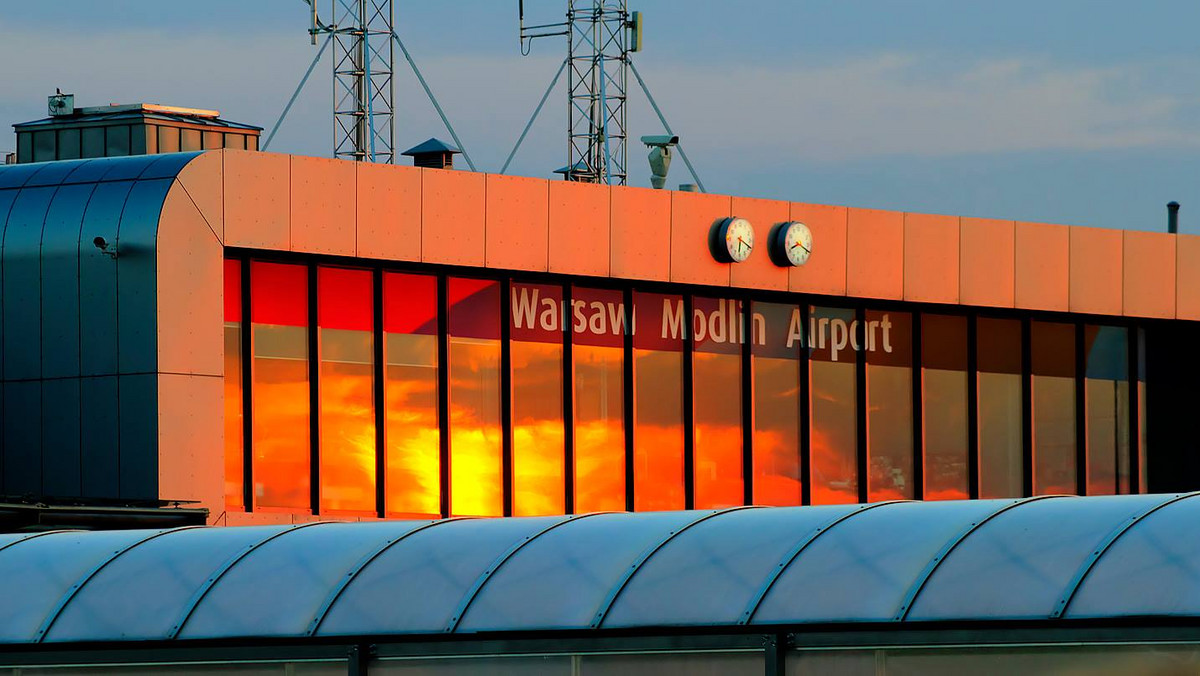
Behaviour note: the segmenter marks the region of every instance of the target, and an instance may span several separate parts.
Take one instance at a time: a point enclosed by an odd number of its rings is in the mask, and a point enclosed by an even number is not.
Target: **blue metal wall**
[[[174,178],[196,153],[173,154],[18,165],[0,168],[0,421],[0,495],[157,500],[157,384],[156,239],[160,212]],[[118,246],[115,260],[92,244],[97,235]]]

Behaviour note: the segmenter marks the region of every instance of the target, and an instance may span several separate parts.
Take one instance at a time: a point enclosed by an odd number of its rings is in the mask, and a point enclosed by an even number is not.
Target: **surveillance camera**
[[[674,135],[647,135],[641,137],[641,141],[648,146],[659,147],[667,147],[679,144],[679,137]]]
[[[103,254],[109,256],[115,260],[118,256],[116,243],[109,243],[103,236],[96,236],[93,240],[94,246]]]

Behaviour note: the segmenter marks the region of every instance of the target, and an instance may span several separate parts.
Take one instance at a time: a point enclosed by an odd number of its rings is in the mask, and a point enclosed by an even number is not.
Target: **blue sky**
[[[1200,59],[1194,36],[1200,26],[1200,4],[1193,1],[1011,0],[1001,3],[972,0],[630,0],[646,17],[646,49],[634,57],[709,189],[715,192],[891,209],[1144,229],[1163,229],[1167,200],[1181,201],[1183,231],[1200,234]],[[308,42],[306,8],[300,0],[209,0],[200,4],[143,0],[59,0],[53,3],[4,1],[0,6],[0,63],[7,64],[0,89],[0,120],[9,123],[39,118],[54,86],[76,94],[79,105],[141,101],[218,108],[230,119],[270,127],[316,51]],[[516,0],[396,0],[398,28],[481,169],[497,171],[562,57],[566,45],[550,39],[536,43],[532,55],[521,58],[516,41]],[[332,143],[329,61],[318,70],[276,139],[271,150],[328,156]],[[560,84],[510,172],[541,177],[565,163],[565,93]],[[432,136],[447,136],[410,72],[398,76],[398,146],[407,147]],[[632,93],[630,134],[657,133],[660,127],[639,93]],[[566,0],[525,0],[529,19],[559,20]],[[631,184],[647,186],[649,174],[640,145],[630,145]],[[672,167],[671,184],[689,180],[679,161]]]

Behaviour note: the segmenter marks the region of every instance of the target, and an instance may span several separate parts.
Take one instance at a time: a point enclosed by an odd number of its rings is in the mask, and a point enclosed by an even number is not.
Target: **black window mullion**
[[[1032,400],[1033,396],[1032,385],[1032,327],[1030,318],[1022,318],[1021,323],[1022,395],[1022,419],[1023,491],[1024,496],[1032,496],[1034,488],[1033,484],[1035,452],[1033,438],[1033,413]]]
[[[809,305],[801,304],[800,311],[803,340],[800,345],[801,354],[799,358],[800,376],[799,416],[801,501],[803,505],[811,505],[811,425],[810,342],[813,338],[808,332],[809,326]]]
[[[373,301],[373,389],[375,436],[375,467],[376,511],[379,518],[386,517],[386,486],[387,448],[386,444],[385,353],[383,317],[383,274],[382,269],[377,268],[372,271]]]
[[[450,516],[450,458],[449,409],[449,350],[448,317],[449,306],[448,299],[448,278],[440,274],[437,279],[437,332],[438,390],[439,464],[439,489],[441,517],[445,518]]]
[[[573,347],[573,303],[572,296],[573,288],[569,283],[563,286],[563,299],[564,317],[562,329],[563,341],[562,386],[564,449],[564,510],[566,514],[573,514],[575,510],[574,431],[574,370]]]
[[[625,496],[626,510],[631,512],[635,510],[634,414],[635,408],[633,334],[633,291],[631,286],[626,286],[622,291],[622,302],[624,309],[623,358],[623,423],[625,458]]]
[[[310,505],[313,515],[320,515],[320,377],[320,335],[318,323],[318,267],[314,264],[308,264],[308,351],[310,395],[309,408],[310,436]]]
[[[853,327],[857,335],[851,337],[852,344],[857,343],[859,349],[855,350],[856,365],[856,451],[859,503],[866,503],[869,499],[868,472],[869,464],[868,460],[867,375],[865,332],[865,309],[860,307],[855,310],[856,321]]]
[[[1076,452],[1075,456],[1076,472],[1076,494],[1087,495],[1088,471],[1087,399],[1086,386],[1086,357],[1085,332],[1083,323],[1076,322],[1073,326],[1074,331],[1075,401],[1075,430]]]
[[[1136,494],[1140,492],[1141,481],[1140,412],[1139,383],[1140,374],[1138,361],[1140,332],[1135,327],[1127,328],[1127,342],[1128,352],[1127,361],[1128,397],[1129,402],[1128,411],[1129,418],[1128,431],[1129,493]]]
[[[500,281],[500,340],[501,344],[500,367],[501,440],[502,446],[502,507],[504,516],[513,516],[513,483],[512,388],[511,323],[511,280],[506,277]]]
[[[741,301],[742,309],[740,320],[741,342],[741,403],[742,435],[743,497],[743,505],[754,505],[754,464],[753,443],[755,422],[754,409],[753,336],[753,303],[749,300]]]
[[[253,335],[251,305],[252,301],[251,284],[251,264],[249,258],[244,258],[239,261],[241,272],[241,339],[240,346],[242,365],[242,405],[243,423],[242,427],[243,445],[243,498],[245,511],[252,512],[254,507],[253,456],[253,356]]]
[[[691,294],[683,294],[685,328],[682,348],[683,374],[683,389],[684,457],[684,473],[685,509],[695,509],[695,479],[694,470],[695,462],[694,423],[693,334],[693,300]]]
[[[967,390],[968,434],[967,443],[968,495],[970,499],[980,498],[980,469],[978,375],[978,338],[977,315],[969,315],[967,322]]]
[[[924,499],[925,478],[924,457],[923,412],[923,373],[921,344],[922,346],[922,312],[912,311],[911,364],[912,403],[911,412],[912,447],[913,455],[913,498],[917,500]]]

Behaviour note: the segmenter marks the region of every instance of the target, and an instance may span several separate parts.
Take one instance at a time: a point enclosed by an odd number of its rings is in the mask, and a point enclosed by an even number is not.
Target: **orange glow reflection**
[[[499,383],[500,344],[498,340],[450,337],[450,487],[451,511],[452,515],[499,516],[503,513],[502,493],[501,438]]]
[[[310,507],[309,436],[309,394],[306,327],[255,325],[253,329],[255,350],[253,411],[254,429],[253,433],[255,501],[257,507],[290,509],[307,511]]]
[[[565,510],[564,465],[564,431],[562,417],[562,344],[513,341],[511,347],[513,396],[512,401],[513,429],[513,514],[519,516],[530,516],[563,514]]]
[[[372,336],[368,332],[321,329],[323,359],[321,365],[320,397],[321,401],[320,449],[321,505],[324,510],[366,512],[375,512],[375,435],[373,397]]]
[[[224,332],[224,414],[225,446],[225,493],[227,507],[237,509],[244,508],[243,408],[242,387],[241,330],[238,322],[226,322]]]
[[[741,386],[741,358],[739,354],[696,352],[694,356],[695,456],[695,509],[716,508],[743,504]]]
[[[622,348],[592,345],[574,345],[575,391],[575,508],[578,513],[597,511],[623,511],[625,507],[624,437],[622,400],[623,394],[623,353]]]
[[[682,509],[686,506],[684,491],[684,450],[685,440],[683,426],[682,352],[676,351],[635,350],[635,412],[634,457],[635,511],[645,511]]]
[[[754,504],[779,506],[801,505],[800,454],[798,415],[800,403],[799,383],[800,373],[798,360],[754,357],[755,412],[754,425]]]
[[[385,334],[387,366],[385,372],[387,468],[385,505],[389,515],[440,515],[440,455],[437,410],[437,348],[436,335]]]
[[[855,364],[842,362],[835,363],[813,360],[810,365],[811,375],[811,425],[810,442],[812,483],[811,504],[841,504],[858,502],[858,485],[856,451],[855,392]]]

